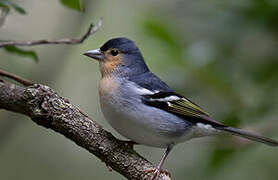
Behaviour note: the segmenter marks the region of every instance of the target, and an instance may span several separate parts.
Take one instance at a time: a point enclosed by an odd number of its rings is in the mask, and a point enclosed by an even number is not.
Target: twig
[[[7,77],[16,81],[20,83],[25,86],[30,86],[34,84],[34,83],[30,81],[18,76],[13,74],[0,69],[0,76],[2,76]]]
[[[51,129],[58,133],[62,134],[66,137],[96,156],[113,169],[129,179],[135,180],[150,179],[153,175],[145,173],[149,170],[155,168],[152,164],[143,158],[128,145],[124,142],[117,139],[110,133],[104,130],[102,127],[82,113],[65,99],[60,96],[50,88],[46,86],[37,84],[27,87],[23,87],[7,82],[0,82],[0,109],[5,109],[9,111],[20,113],[30,117],[32,121],[43,127]],[[169,176],[165,174],[161,174],[156,180],[170,180]]]
[[[85,34],[80,38],[79,39],[71,38],[67,38],[55,40],[44,39],[40,40],[27,41],[23,41],[5,40],[0,40],[0,49],[1,47],[10,46],[30,46],[48,44],[79,44],[84,42],[88,37],[92,35],[99,30],[102,24],[102,19],[100,19],[98,23],[96,25],[90,24],[89,28]]]

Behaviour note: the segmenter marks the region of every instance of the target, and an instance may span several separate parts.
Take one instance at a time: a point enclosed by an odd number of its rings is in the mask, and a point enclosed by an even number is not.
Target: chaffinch
[[[99,90],[100,102],[102,111],[106,119],[114,129],[127,138],[139,144],[155,147],[166,148],[164,155],[158,166],[154,171],[153,180],[161,173],[161,169],[166,158],[173,146],[178,143],[186,141],[193,138],[219,134],[224,133],[228,133],[272,146],[278,146],[278,141],[274,140],[240,129],[227,126],[211,118],[202,108],[183,96],[173,91],[169,86],[150,71],[146,64],[142,55],[134,42],[126,38],[115,38],[108,41],[99,49],[87,51],[84,55],[88,56],[94,59],[98,60],[102,77],[100,83]]]

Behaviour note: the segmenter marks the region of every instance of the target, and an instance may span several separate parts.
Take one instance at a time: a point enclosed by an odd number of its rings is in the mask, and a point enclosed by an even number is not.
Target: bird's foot
[[[105,163],[108,170],[108,171],[112,172],[113,170],[111,166],[108,165],[110,164]]]
[[[164,170],[160,168],[152,168],[154,169],[150,169],[145,171],[147,174],[152,173],[153,173],[153,175],[151,179],[151,180],[155,180],[158,176],[159,178],[159,175],[162,173],[167,175],[170,176],[170,173],[166,170]]]

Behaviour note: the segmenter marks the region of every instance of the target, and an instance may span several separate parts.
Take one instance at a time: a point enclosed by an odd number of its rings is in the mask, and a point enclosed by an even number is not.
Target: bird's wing
[[[272,146],[278,146],[278,141],[259,135],[240,129],[227,126],[221,123],[210,118],[208,114],[200,108],[200,107],[184,97],[177,94],[173,92],[160,92],[147,95],[143,95],[142,101],[147,105],[166,111],[182,118],[185,120],[189,121],[194,124],[199,125],[196,123],[201,123],[205,125],[210,125],[215,129],[224,131],[240,137],[246,138],[250,140],[260,142]]]
[[[211,125],[213,126],[222,127],[226,126],[221,123],[210,118],[208,114],[202,108],[186,98],[173,92],[161,92],[162,91],[149,95],[143,95],[142,100],[146,105],[152,106],[168,112],[187,120],[192,122],[193,124],[202,123]]]
[[[139,87],[147,89],[151,91],[164,91],[168,92],[173,90],[164,82],[158,77],[151,72],[145,72],[147,73],[143,73],[143,74],[130,77],[129,76],[129,81],[133,82],[138,85],[139,85]]]

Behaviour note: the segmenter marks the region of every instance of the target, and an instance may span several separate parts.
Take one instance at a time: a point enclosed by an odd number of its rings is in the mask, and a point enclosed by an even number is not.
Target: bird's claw
[[[153,175],[151,179],[151,180],[155,180],[158,176],[159,178],[159,175],[162,173],[166,175],[170,176],[170,174],[167,170],[163,170],[158,168],[155,168],[147,170],[144,172],[148,174],[150,173],[153,173]]]
[[[111,168],[112,167],[108,165],[110,164],[105,163],[108,170],[108,171],[112,172],[114,170]]]

